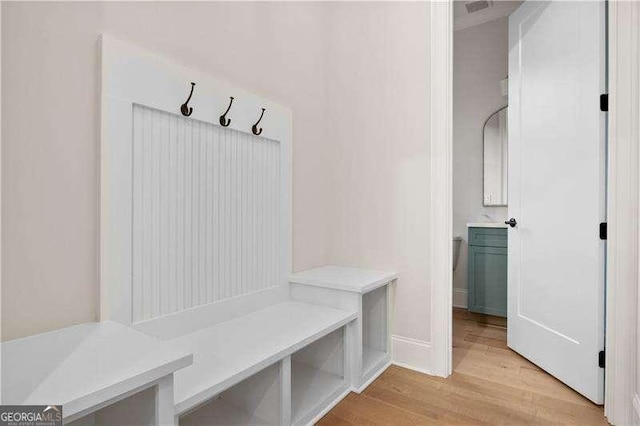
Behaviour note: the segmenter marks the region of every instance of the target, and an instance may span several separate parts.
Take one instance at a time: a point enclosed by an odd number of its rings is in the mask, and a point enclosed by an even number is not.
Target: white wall
[[[429,3],[334,3],[330,9],[330,33],[328,78],[329,122],[328,137],[334,148],[330,169],[336,198],[331,227],[329,259],[333,263],[374,268],[395,268],[402,277],[397,287],[394,334],[430,343],[429,222],[430,218],[429,69]]]
[[[98,301],[98,65],[97,38],[103,31],[257,92],[291,107],[294,113],[293,158],[293,264],[296,271],[327,263],[395,269],[401,274],[397,295],[395,333],[428,347],[430,315],[429,250],[429,5],[425,3],[113,3],[2,3],[2,77],[4,82],[2,129],[6,148],[2,158],[3,248],[3,339],[9,339],[97,319]]]
[[[494,112],[507,103],[500,90],[499,81],[505,78],[508,72],[508,19],[506,17],[473,27],[454,32],[453,127],[453,235],[463,237],[459,260],[454,275],[454,304],[456,300],[456,290],[464,290],[458,294],[463,295],[467,288],[467,223],[489,221],[483,215],[487,214],[495,221],[502,221],[506,219],[507,207],[483,207],[482,168],[482,127],[486,119]]]
[[[294,264],[297,270],[325,264],[327,257],[332,188],[326,185],[327,165],[331,164],[326,129],[326,6],[318,3],[169,3],[71,2],[53,3],[2,2],[2,110],[3,154],[2,161],[3,248],[2,293],[2,336],[5,340],[98,319],[98,164],[99,71],[98,34],[106,32],[232,82],[291,107],[294,112],[293,180]]]

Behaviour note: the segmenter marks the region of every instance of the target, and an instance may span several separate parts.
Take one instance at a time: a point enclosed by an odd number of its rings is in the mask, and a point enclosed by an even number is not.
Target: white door
[[[527,1],[509,17],[509,216],[518,223],[509,229],[508,260],[508,345],[513,349],[594,402],[603,404],[604,372],[598,365],[599,351],[604,350],[604,242],[599,237],[599,223],[605,220],[605,114],[599,110],[599,95],[605,92],[605,11],[603,2],[539,2]]]

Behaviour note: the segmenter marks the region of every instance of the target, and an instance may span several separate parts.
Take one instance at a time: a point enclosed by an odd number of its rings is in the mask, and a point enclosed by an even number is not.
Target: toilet
[[[452,253],[452,267],[454,271],[455,269],[457,264],[462,238],[459,236],[455,236],[454,238],[453,236]]]

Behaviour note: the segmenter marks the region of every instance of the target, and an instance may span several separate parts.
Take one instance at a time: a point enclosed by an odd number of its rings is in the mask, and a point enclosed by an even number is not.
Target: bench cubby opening
[[[153,386],[133,394],[123,399],[82,417],[65,424],[69,426],[101,426],[122,425],[126,424],[144,426],[150,426],[158,424],[156,417],[156,390]]]
[[[280,408],[281,406],[280,363],[276,363],[237,384],[206,403],[180,417],[179,426],[222,425],[279,425],[281,416]]]
[[[345,360],[345,328],[341,327],[337,330],[314,342],[295,353],[291,357],[291,394],[292,424],[296,425],[309,423],[325,409],[331,406],[333,401],[348,389],[349,385],[347,374],[347,364]]]
[[[387,331],[388,323],[388,286],[383,286],[362,295],[362,374],[365,378],[372,373],[380,363],[384,362],[388,355],[388,335]]]
[[[349,346],[347,347],[352,388],[357,394],[361,392],[391,364],[391,346],[392,292],[398,275],[393,272],[386,272],[339,266],[325,266],[293,274],[289,277],[291,285],[291,297],[302,302],[329,306],[340,309],[356,310],[358,314],[356,320],[347,327]]]

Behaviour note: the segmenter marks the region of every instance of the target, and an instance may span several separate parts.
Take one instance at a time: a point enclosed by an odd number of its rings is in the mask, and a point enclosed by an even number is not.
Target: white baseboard
[[[398,362],[393,362],[390,364],[400,367],[414,371],[424,374],[430,375],[432,376],[434,375],[430,372],[429,371],[416,368],[414,366],[408,365]]]
[[[463,308],[467,308],[468,306],[468,293],[467,289],[461,289],[453,288],[453,305],[454,307]]]
[[[396,365],[426,374],[432,374],[431,370],[432,348],[430,342],[427,342],[402,336],[392,335],[392,363]]]

